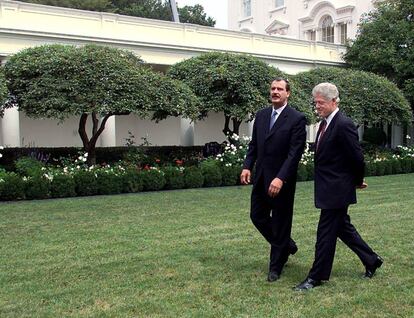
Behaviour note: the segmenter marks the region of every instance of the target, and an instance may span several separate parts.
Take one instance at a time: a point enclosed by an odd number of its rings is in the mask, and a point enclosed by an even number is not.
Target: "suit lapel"
[[[338,111],[332,119],[324,134],[322,139],[319,144],[317,153],[319,153],[323,151],[325,143],[325,141],[329,139],[331,134],[335,127],[338,117],[341,116],[340,112]]]
[[[270,138],[274,133],[286,123],[288,116],[289,110],[289,106],[286,106],[284,110],[282,112],[278,117],[275,123],[270,131],[269,130],[268,132],[269,128],[267,128],[266,137],[266,139]],[[269,114],[269,125],[270,123],[270,118],[271,114]]]

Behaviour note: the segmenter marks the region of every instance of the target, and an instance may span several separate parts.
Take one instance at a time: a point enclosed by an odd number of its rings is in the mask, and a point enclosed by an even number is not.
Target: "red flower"
[[[177,160],[175,161],[177,165],[178,166],[182,166],[183,164],[183,160]]]
[[[160,163],[161,160],[159,159],[155,159],[156,164],[157,163]]]
[[[145,165],[143,169],[146,170],[150,170],[150,166],[148,165],[149,164]]]

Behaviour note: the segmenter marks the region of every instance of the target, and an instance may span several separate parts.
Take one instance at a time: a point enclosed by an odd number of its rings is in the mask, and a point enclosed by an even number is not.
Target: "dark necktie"
[[[278,112],[274,110],[273,109],[270,120],[269,131],[271,130],[277,118]]]
[[[321,141],[324,135],[326,128],[327,123],[325,119],[320,123],[318,131],[318,136],[319,136],[317,141],[316,150],[317,151],[319,147]]]

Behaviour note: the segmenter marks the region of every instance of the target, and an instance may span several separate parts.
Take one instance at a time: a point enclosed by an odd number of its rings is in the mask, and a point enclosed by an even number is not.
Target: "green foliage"
[[[71,197],[76,196],[75,185],[75,181],[72,175],[66,174],[58,174],[54,175],[50,185],[50,192],[52,197],[55,198]]]
[[[184,179],[184,175],[183,170],[178,167],[168,166],[167,166],[162,169],[165,175],[166,183],[165,188],[168,189],[179,189],[184,188],[185,184]]]
[[[285,77],[284,73],[277,69],[269,66],[264,62],[252,56],[236,54],[215,52],[211,52],[185,60],[174,65],[170,68],[168,74],[173,78],[179,79],[185,82],[201,100],[201,107],[200,111],[201,117],[206,117],[209,112],[223,112],[226,120],[223,132],[230,135],[234,133],[238,134],[238,130],[240,123],[244,120],[251,120],[255,112],[268,104],[270,83],[273,78],[278,77]],[[292,101],[292,105],[310,115],[310,111],[304,102],[297,100],[297,103]],[[233,130],[229,128],[229,121],[233,121]]]
[[[50,180],[43,176],[39,175],[35,175],[35,176],[30,177],[26,180],[25,185],[25,195],[26,199],[45,199],[49,197],[50,193]]]
[[[107,11],[111,9],[111,0],[22,0],[22,2],[25,2],[39,4],[55,6],[72,8],[85,10],[102,11]]]
[[[98,192],[98,188],[97,179],[94,171],[82,170],[78,170],[80,171],[75,172],[73,176],[74,177],[75,185],[75,190],[78,196],[85,196],[96,195]]]
[[[401,161],[398,159],[394,159],[390,161],[391,163],[392,170],[392,174],[399,174],[403,172],[402,170]]]
[[[178,8],[179,18],[181,23],[189,23],[194,24],[214,27],[216,23],[216,21],[212,18],[207,16],[205,12],[204,13],[204,8],[200,4],[196,4],[193,6],[185,6],[181,8]]]
[[[108,195],[109,194],[116,194],[121,193],[123,186],[122,178],[116,173],[112,171],[103,169],[100,169],[96,171],[97,184],[97,188],[98,194]]]
[[[300,73],[295,76],[296,81],[300,83],[304,91],[309,98],[307,101],[312,102],[311,93],[314,86],[322,82],[333,82],[338,88],[340,96],[340,109],[360,125],[366,122],[371,124],[378,123],[392,123],[397,121],[403,123],[409,123],[412,119],[412,115],[409,104],[399,89],[392,83],[384,78],[374,74],[355,70],[330,67],[323,67]],[[307,107],[311,107],[310,103]]]
[[[106,121],[111,115],[125,115],[133,113],[142,118],[163,119],[170,115],[194,118],[198,116],[198,100],[187,86],[153,71],[143,65],[141,60],[131,52],[109,47],[93,45],[87,45],[80,47],[56,44],[57,45],[46,45],[25,49],[12,56],[5,65],[5,74],[8,81],[8,87],[21,111],[33,118],[54,118],[62,121],[67,118],[75,115],[80,116],[79,127],[79,133],[83,143],[84,151],[89,153],[88,164],[95,164],[95,147],[97,139],[104,129]],[[88,136],[86,126],[88,118],[92,119],[93,136]]]
[[[304,181],[308,180],[308,170],[306,166],[300,163],[298,166],[297,177],[297,181]]]
[[[161,20],[172,21],[172,13],[169,2],[165,0],[80,0],[21,0],[25,2],[78,9],[87,10],[109,12],[115,12],[124,15],[134,16]],[[207,16],[202,6],[198,4],[191,6],[185,6],[182,8],[178,7],[177,9],[180,17],[180,22],[185,23],[189,23],[208,26],[215,26],[215,20]]]
[[[207,187],[213,187],[220,186],[222,182],[222,178],[221,174],[220,167],[217,161],[213,159],[208,159],[203,161],[202,161],[200,165],[201,169],[204,179],[204,186]]]
[[[189,167],[184,170],[184,175],[185,187],[188,188],[198,188],[202,187],[204,182],[204,178],[202,172],[200,168],[195,166],[191,166],[193,167]]]
[[[414,40],[414,2],[411,0],[388,0],[377,2],[376,9],[365,16],[359,26],[359,32],[355,40],[348,46],[347,51],[344,57],[345,61],[352,67],[372,72],[383,75],[395,82],[403,90],[406,97],[410,99],[411,105],[414,105]]]
[[[24,199],[25,195],[25,184],[22,178],[18,174],[11,172],[13,173],[9,173],[3,174],[0,178],[0,200],[13,200]]]
[[[145,170],[142,172],[144,189],[146,191],[157,191],[163,189],[166,183],[166,180],[163,172],[155,168],[153,169]]]
[[[21,157],[15,162],[15,166],[16,172],[22,176],[27,176],[25,177],[34,176],[38,176],[42,174],[42,169],[44,166],[41,162],[31,157]]]
[[[222,185],[225,186],[233,186],[239,183],[241,171],[243,169],[239,166],[220,166],[220,170],[222,178]]]
[[[142,175],[137,169],[131,168],[127,168],[125,172],[121,175],[122,183],[122,192],[127,193],[134,193],[139,192],[143,190],[143,179]]]
[[[4,116],[3,115],[4,108],[3,104],[5,103],[8,96],[8,92],[6,84],[6,82],[3,69],[4,68],[0,67],[0,117]]]

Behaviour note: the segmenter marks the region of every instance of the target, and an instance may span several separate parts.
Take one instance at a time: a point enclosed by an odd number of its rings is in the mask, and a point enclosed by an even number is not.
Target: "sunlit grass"
[[[369,188],[359,192],[359,204],[352,206],[350,210],[352,221],[366,241],[384,258],[385,262],[372,281],[359,278],[364,270],[357,257],[340,242],[338,246],[331,280],[323,286],[307,293],[292,292],[292,287],[305,277],[312,263],[319,211],[313,208],[313,182],[298,183],[293,230],[293,236],[299,247],[298,253],[291,258],[280,280],[272,285],[266,282],[268,247],[249,220],[249,203],[251,187],[232,187],[144,193],[139,194],[9,203],[0,204],[0,317],[328,317],[414,317],[414,235],[414,174],[368,178]]]

